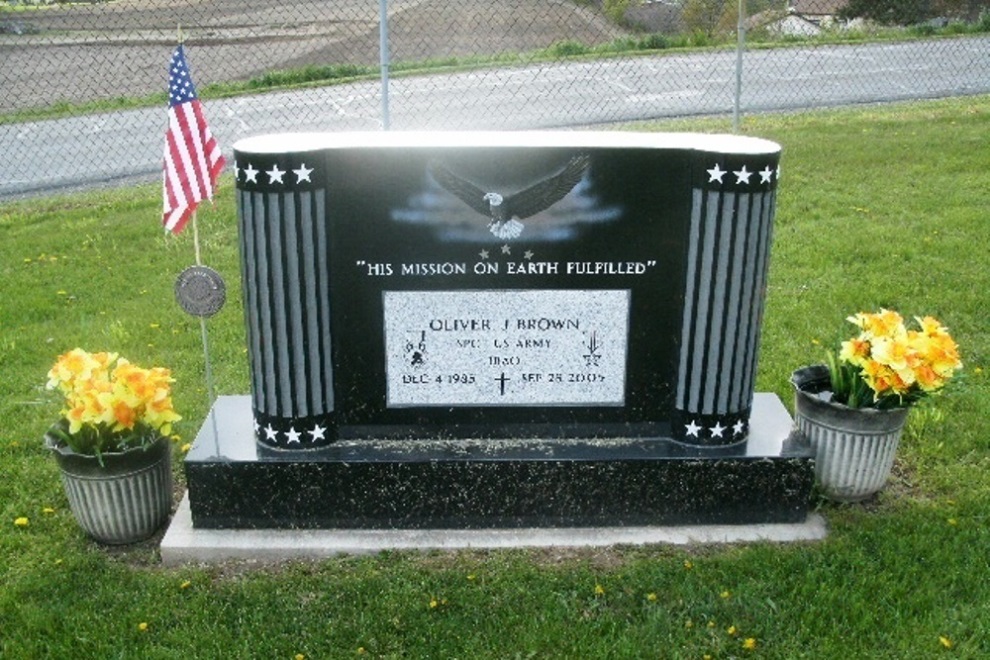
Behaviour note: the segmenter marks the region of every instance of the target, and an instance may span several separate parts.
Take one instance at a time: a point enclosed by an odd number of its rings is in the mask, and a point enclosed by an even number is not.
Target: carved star
[[[752,172],[747,171],[745,164],[739,171],[734,171],[733,174],[737,177],[736,184],[749,184],[749,179],[751,175],[752,177]]]
[[[509,245],[506,244],[501,247],[501,250],[502,254],[509,254],[511,253],[511,249]]]
[[[742,420],[738,420],[733,427],[733,431],[734,435],[742,435],[746,426]]]
[[[247,168],[244,170],[245,178],[245,182],[252,182],[257,183],[257,177],[259,170],[255,169],[252,164],[249,163]]]
[[[527,260],[531,260],[533,258],[534,254],[531,250],[526,250],[524,254],[524,258]]]
[[[283,177],[286,172],[282,171],[278,168],[276,163],[272,168],[272,169],[266,172],[269,178],[269,183],[283,183]]]
[[[716,425],[710,429],[713,438],[718,436],[719,438],[723,437],[723,434],[727,427],[723,427],[720,422],[716,422]]]
[[[686,435],[693,437],[698,437],[701,427],[693,420],[686,425]]]
[[[769,166],[766,166],[765,169],[759,172],[761,179],[761,183],[770,183],[772,179],[773,174],[773,170],[770,169]]]
[[[295,443],[299,443],[300,441],[299,439],[301,434],[292,427],[291,426],[289,430],[286,434],[287,438],[287,444]]]
[[[307,432],[311,437],[311,442],[315,442],[319,440],[325,439],[325,433],[326,429],[318,424],[316,424],[312,430],[308,430]]]
[[[479,253],[480,258],[484,260],[489,258],[489,254],[488,250],[482,249]]]
[[[302,163],[299,169],[292,170],[297,178],[297,183],[300,183],[304,181],[311,182],[310,174],[315,170],[306,167],[305,163]]]
[[[264,430],[266,435],[267,439],[271,441],[277,441],[277,430],[273,429],[270,423],[269,423]]]
[[[721,170],[719,165],[717,163],[714,168],[707,170],[707,172],[710,176],[709,183],[716,182],[723,183],[722,178],[727,172]]]

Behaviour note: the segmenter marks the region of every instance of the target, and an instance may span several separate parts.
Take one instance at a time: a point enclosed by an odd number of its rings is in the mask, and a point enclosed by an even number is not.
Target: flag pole
[[[216,416],[216,412],[213,408],[215,401],[215,396],[206,320],[201,314],[199,318],[204,357],[207,404],[207,414],[211,417],[216,456],[220,457],[219,442],[219,437]],[[196,265],[202,266],[201,254],[197,220],[198,210],[194,210],[191,217]]]
[[[193,237],[195,257],[196,266],[201,266],[202,264],[198,228],[197,220],[198,210],[193,210],[191,218],[191,223],[193,231]]]
[[[166,136],[164,171],[164,188],[165,208],[163,218],[166,227],[178,233],[186,222],[191,220],[196,265],[183,271],[176,283],[176,297],[185,311],[199,317],[204,359],[207,406],[207,414],[211,418],[216,456],[220,456],[218,425],[214,408],[216,398],[211,363],[206,318],[218,312],[225,300],[225,288],[220,274],[203,265],[198,228],[197,206],[204,196],[212,198],[216,181],[225,161],[199,109],[199,103],[182,47],[184,39],[181,24],[177,24],[177,47],[170,62],[169,75],[169,127]],[[202,158],[190,163],[176,158],[174,152],[184,146],[189,149],[194,137],[203,145]],[[181,193],[189,177],[196,177],[208,182],[205,188],[197,187],[191,198]],[[176,204],[169,203],[173,196]]]

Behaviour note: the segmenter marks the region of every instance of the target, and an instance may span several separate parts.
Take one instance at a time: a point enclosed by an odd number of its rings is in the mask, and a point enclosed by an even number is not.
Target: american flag
[[[184,54],[183,48],[180,44],[174,52],[169,66],[169,124],[165,140],[163,178],[163,196],[164,204],[163,223],[166,229],[176,233],[181,231],[201,200],[212,198],[216,181],[225,164],[225,159],[207,124],[202,106],[197,96]]]

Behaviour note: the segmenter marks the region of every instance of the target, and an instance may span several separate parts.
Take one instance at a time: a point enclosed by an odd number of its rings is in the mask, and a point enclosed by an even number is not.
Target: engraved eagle
[[[582,180],[591,163],[588,154],[575,155],[557,172],[520,191],[510,194],[505,194],[493,191],[486,191],[474,183],[455,174],[441,163],[434,161],[427,167],[434,180],[443,188],[457,197],[480,214],[490,218],[489,229],[492,234],[501,239],[512,239],[519,236],[525,226],[521,221],[547,209],[565,197]]]

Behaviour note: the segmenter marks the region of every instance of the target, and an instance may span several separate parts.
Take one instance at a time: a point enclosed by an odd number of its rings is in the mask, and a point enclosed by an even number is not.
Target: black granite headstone
[[[813,480],[810,449],[790,435],[790,417],[775,396],[753,394],[779,167],[779,145],[763,140],[733,136],[571,132],[275,135],[244,140],[234,145],[244,298],[252,395],[220,398],[185,461],[193,523],[199,527],[450,528],[780,522],[803,521]]]

